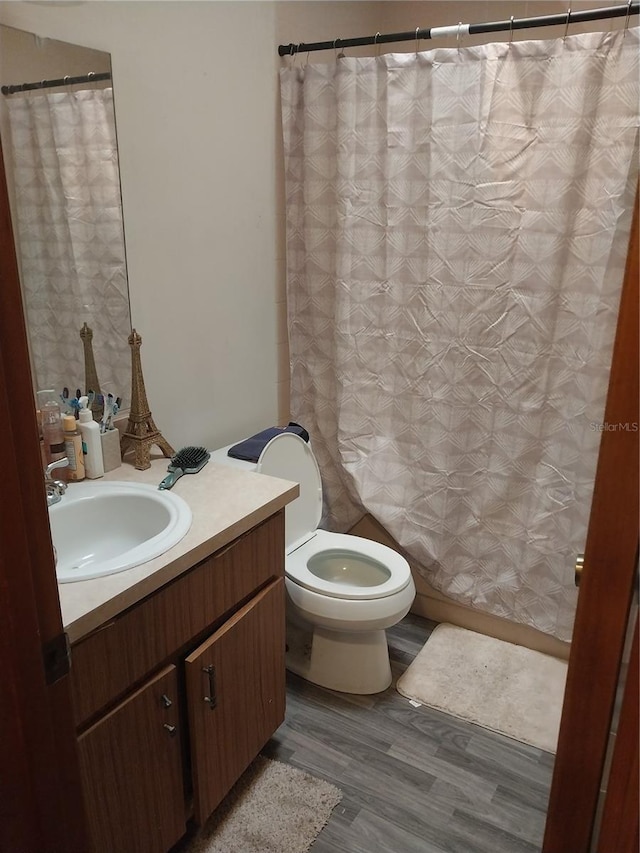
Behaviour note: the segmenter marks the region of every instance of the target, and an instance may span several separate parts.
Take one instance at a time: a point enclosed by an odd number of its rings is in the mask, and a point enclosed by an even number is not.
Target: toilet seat
[[[310,446],[300,437],[291,433],[283,433],[274,437],[264,448],[257,463],[258,473],[291,480],[300,484],[300,496],[288,506],[285,516],[285,545],[286,549],[285,572],[290,580],[309,590],[337,599],[358,600],[370,600],[387,597],[404,589],[411,581],[411,574],[406,560],[397,552],[377,542],[348,534],[339,534],[317,529],[322,513],[322,486],[319,468]]]
[[[409,567],[404,557],[394,550],[374,541],[348,534],[341,534],[317,529],[316,536],[285,557],[285,572],[287,577],[306,589],[337,599],[358,600],[371,600],[385,598],[400,592],[411,583],[411,575]],[[382,582],[373,585],[359,585],[342,580],[330,580],[320,577],[312,571],[315,558],[331,558],[342,555],[360,561],[371,562],[375,574],[377,566],[388,575]]]

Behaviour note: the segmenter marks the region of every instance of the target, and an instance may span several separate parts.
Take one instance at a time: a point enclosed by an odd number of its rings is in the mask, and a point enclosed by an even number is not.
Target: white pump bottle
[[[104,467],[99,424],[93,420],[92,412],[88,407],[88,397],[84,396],[79,399],[80,408],[78,428],[82,437],[86,478],[95,479],[104,476]]]

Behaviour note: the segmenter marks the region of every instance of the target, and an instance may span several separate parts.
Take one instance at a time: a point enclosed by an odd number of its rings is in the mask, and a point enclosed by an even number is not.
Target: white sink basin
[[[51,532],[57,556],[57,578],[60,583],[72,582],[106,576],[132,568],[161,555],[180,541],[191,527],[192,514],[188,504],[178,496],[150,485],[121,482],[85,482],[70,485],[61,500],[49,508]]]

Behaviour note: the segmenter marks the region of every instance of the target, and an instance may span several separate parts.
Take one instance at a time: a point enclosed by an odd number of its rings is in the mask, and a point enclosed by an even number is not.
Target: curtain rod
[[[90,72],[86,75],[78,76],[66,76],[60,79],[44,80],[38,82],[17,84],[13,85],[3,85],[0,90],[5,95],[10,95],[18,92],[71,85],[77,84],[98,82],[112,79],[110,72]]]
[[[442,27],[418,28],[412,31],[343,39],[338,38],[332,41],[279,45],[278,53],[281,57],[298,53],[370,45],[376,45],[441,37],[482,34],[548,26],[566,25],[606,19],[626,16],[628,22],[629,15],[637,15],[640,10],[640,2],[629,1],[625,5],[571,12],[570,6],[566,13],[519,19],[511,18],[510,20],[475,24],[460,24]]]

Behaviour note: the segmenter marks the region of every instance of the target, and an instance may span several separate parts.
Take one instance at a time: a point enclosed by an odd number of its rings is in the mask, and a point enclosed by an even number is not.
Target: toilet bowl
[[[399,553],[379,543],[352,535],[335,533],[318,529],[322,511],[322,488],[319,468],[309,444],[295,434],[283,433],[273,438],[264,448],[257,463],[257,469],[260,473],[300,483],[300,496],[285,508],[285,583],[287,594],[287,668],[313,683],[339,691],[357,694],[370,694],[385,690],[391,684],[391,673],[385,629],[397,623],[407,614],[415,596],[415,587],[408,563]]]

